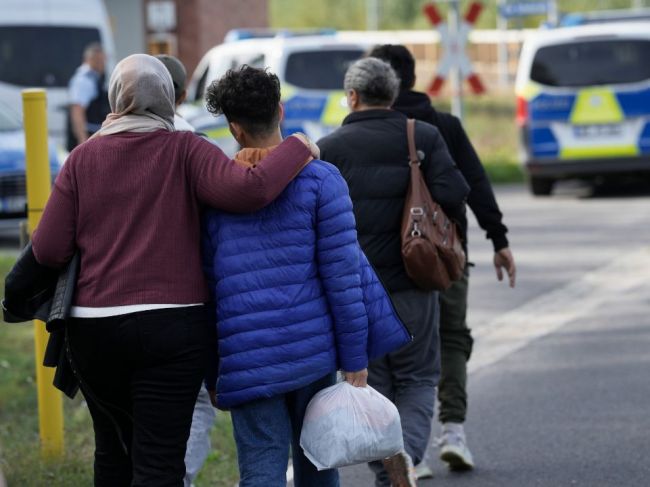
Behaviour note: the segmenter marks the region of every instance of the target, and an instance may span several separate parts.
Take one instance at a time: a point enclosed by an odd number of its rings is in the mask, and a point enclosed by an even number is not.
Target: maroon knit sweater
[[[309,150],[296,137],[289,137],[274,151],[255,166],[246,168],[230,160],[213,144],[191,133],[159,130],[151,133],[125,133],[99,137],[84,143],[72,152],[56,180],[41,221],[33,236],[33,253],[42,265],[61,268],[79,249],[81,258],[80,271],[74,305],[100,307],[140,304],[187,304],[207,301],[208,294],[201,267],[200,240],[200,210],[203,204],[233,212],[254,211],[271,202],[295,176],[310,157]]]

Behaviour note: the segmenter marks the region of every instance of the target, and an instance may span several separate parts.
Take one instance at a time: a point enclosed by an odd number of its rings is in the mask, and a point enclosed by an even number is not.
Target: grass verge
[[[471,141],[475,148],[493,184],[524,182],[524,174],[521,166],[517,159],[518,149],[518,130],[515,124],[515,110],[514,99],[509,96],[489,94],[481,96],[467,96],[464,101],[464,113],[463,124]],[[450,111],[450,101],[446,99],[433,99],[433,106],[444,111]]]

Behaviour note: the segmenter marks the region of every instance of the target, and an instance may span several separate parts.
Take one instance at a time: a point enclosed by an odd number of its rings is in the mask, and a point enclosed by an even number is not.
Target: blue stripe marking
[[[536,157],[557,157],[559,153],[559,146],[558,142],[550,128],[546,127],[540,127],[538,128],[532,128],[530,131],[531,153]]]
[[[575,94],[559,95],[552,95],[543,93],[538,96],[529,102],[528,107],[530,119],[532,123],[538,122],[555,121],[568,121],[576,98]]]
[[[285,119],[311,120],[315,121],[319,121],[327,103],[327,96],[304,96],[298,95],[291,98],[284,103],[285,115]]]
[[[641,134],[638,144],[639,149],[642,154],[650,154],[650,122],[647,122]]]
[[[629,91],[617,93],[616,94],[621,107],[626,117],[649,116],[650,114],[650,87],[637,91]]]
[[[302,124],[292,123],[286,123],[286,121],[282,123],[281,128],[282,136],[285,137],[297,132],[305,132],[305,130]]]

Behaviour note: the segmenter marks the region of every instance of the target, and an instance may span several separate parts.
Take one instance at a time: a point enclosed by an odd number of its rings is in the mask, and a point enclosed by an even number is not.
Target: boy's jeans
[[[310,400],[318,391],[335,383],[337,374],[332,373],[300,389],[266,399],[256,400],[231,409],[231,413],[238,456],[240,476],[239,487],[285,487],[290,444],[293,455],[294,487],[339,487],[338,473],[336,469],[320,471],[306,458],[299,444],[304,414]]]

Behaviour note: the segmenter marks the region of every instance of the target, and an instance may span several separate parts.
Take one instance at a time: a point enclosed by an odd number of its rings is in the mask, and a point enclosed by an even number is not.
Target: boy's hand
[[[218,404],[218,399],[217,397],[216,390],[208,390],[209,397],[213,407],[220,410],[224,411],[228,410],[223,408]]]
[[[346,381],[350,384],[356,387],[367,387],[367,380],[368,374],[367,367],[361,370],[356,372],[350,372],[342,371]]]
[[[212,390],[208,389],[208,393],[209,395],[210,401],[213,407],[218,408],[216,394],[216,390]]]

